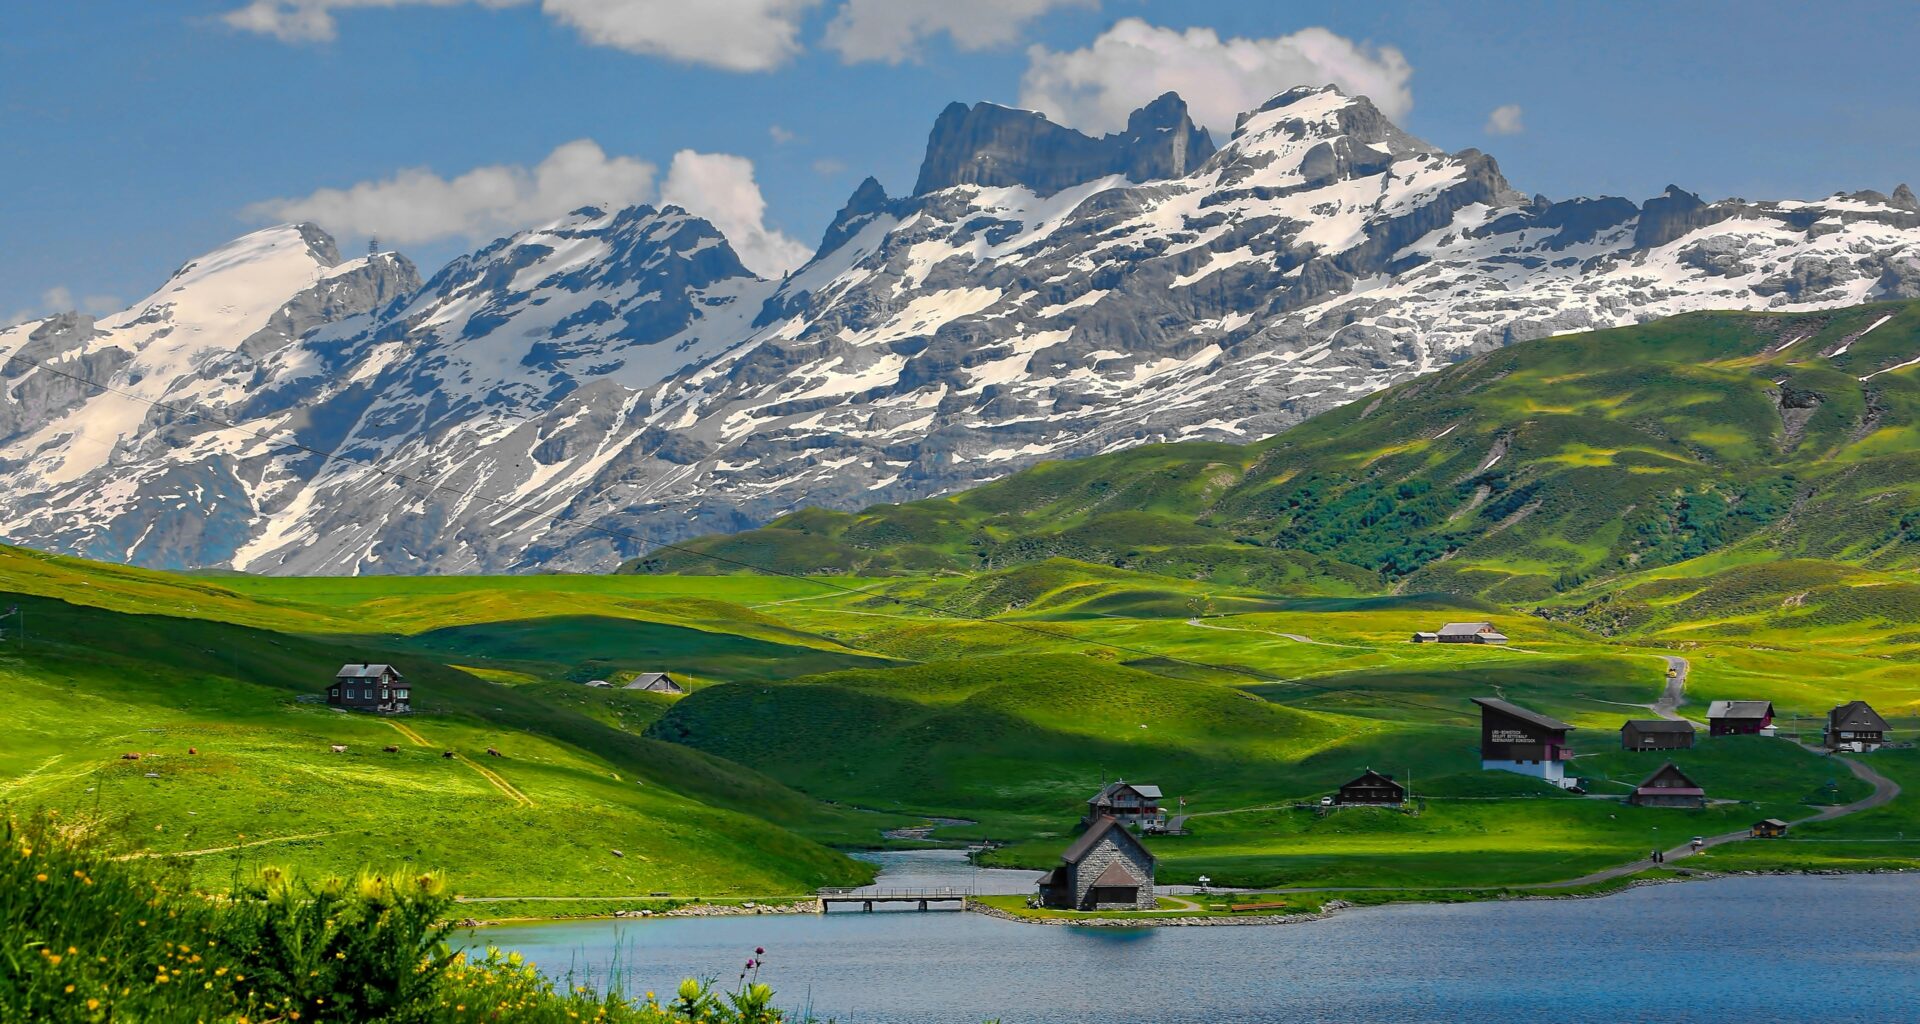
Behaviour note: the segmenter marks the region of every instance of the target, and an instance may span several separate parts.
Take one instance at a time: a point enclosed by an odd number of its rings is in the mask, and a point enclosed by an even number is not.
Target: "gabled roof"
[[[347,678],[371,678],[378,677],[390,672],[397,678],[400,674],[388,664],[351,664],[344,664],[336,674],[336,679]]]
[[[1836,729],[1853,731],[1886,732],[1889,728],[1885,720],[1864,701],[1855,700],[1835,708],[1829,714],[1829,724]]]
[[[1498,698],[1472,698],[1473,702],[1483,707],[1518,718],[1545,729],[1555,731],[1571,731],[1574,727],[1558,720],[1523,708]]]
[[[1109,783],[1093,798],[1089,802],[1097,802],[1110,798],[1123,789],[1129,789],[1146,799],[1153,800],[1162,799],[1163,795],[1161,788],[1155,785],[1133,784],[1127,783],[1122,780],[1116,780]]]
[[[1784,828],[1788,827],[1789,823],[1781,819],[1775,818],[1764,819],[1757,824],[1771,826],[1779,828]]]
[[[1438,632],[1439,636],[1454,636],[1473,635],[1486,631],[1493,631],[1491,622],[1481,622],[1452,622],[1444,624]]]
[[[1773,707],[1770,701],[1758,700],[1715,700],[1710,703],[1708,714],[1709,719],[1763,719],[1773,715]]]
[[[1637,787],[1636,792],[1660,795],[1692,795],[1703,796],[1705,791],[1670,760],[1649,776]]]
[[[648,672],[640,674],[621,688],[662,692],[685,692],[685,687],[665,672]]]
[[[1622,732],[1629,727],[1633,727],[1642,732],[1649,733],[1693,734],[1696,730],[1691,722],[1684,720],[1652,719],[1633,719],[1623,723]]]
[[[1137,887],[1143,884],[1126,866],[1124,861],[1116,860],[1110,864],[1091,884],[1097,887]]]
[[[1388,786],[1405,791],[1403,787],[1389,775],[1384,774],[1372,769],[1368,769],[1360,776],[1342,785],[1342,789],[1357,786]]]
[[[1106,837],[1112,834],[1119,841],[1136,848],[1152,862],[1152,856],[1135,837],[1119,824],[1118,820],[1109,815],[1103,815],[1064,851],[1061,860],[1064,865],[1076,865]]]

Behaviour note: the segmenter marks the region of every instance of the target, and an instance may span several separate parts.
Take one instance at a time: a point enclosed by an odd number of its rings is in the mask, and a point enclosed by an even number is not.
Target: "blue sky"
[[[353,251],[375,230],[430,271],[452,256],[595,189],[628,199],[674,199],[711,216],[762,266],[779,267],[814,245],[833,211],[867,173],[898,194],[911,186],[931,120],[948,101],[1048,102],[1068,124],[1102,130],[1146,84],[1174,83],[1216,131],[1233,99],[1336,75],[1371,84],[1404,128],[1446,148],[1491,151],[1517,187],[1558,197],[1604,193],[1645,199],[1672,181],[1712,198],[1812,196],[1920,179],[1920,30],[1908,4],[1277,3],[1134,0],[199,0],[173,3],[97,0],[83,4],[10,3],[0,15],[0,322],[62,306],[107,307],[145,295],[182,261],[280,215],[313,217]]]

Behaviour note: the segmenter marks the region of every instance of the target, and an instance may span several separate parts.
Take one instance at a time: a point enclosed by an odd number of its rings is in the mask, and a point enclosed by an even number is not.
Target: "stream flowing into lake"
[[[577,922],[480,929],[470,940],[524,953],[550,974],[597,985],[616,975],[627,991],[670,993],[685,976],[712,977],[729,986],[756,945],[767,949],[761,979],[777,988],[782,1006],[846,1024],[975,1024],[997,1018],[1011,1024],[1223,1024],[1338,1020],[1346,1024],[1520,1020],[1693,1022],[1802,1020],[1878,1022],[1920,1019],[1920,875],[1738,877],[1640,888],[1605,898],[1395,906],[1344,911],[1326,920],[1285,926],[1102,928],[1018,924],[975,914],[914,911]],[[953,851],[878,854],[884,887],[958,886],[981,892],[1029,892],[1036,872],[978,870]]]

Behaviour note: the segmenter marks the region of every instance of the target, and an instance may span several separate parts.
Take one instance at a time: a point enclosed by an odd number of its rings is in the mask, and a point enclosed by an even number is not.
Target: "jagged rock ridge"
[[[828,226],[815,260],[777,284],[752,277],[712,225],[674,209],[586,210],[464,256],[407,295],[398,278],[325,310],[308,303],[255,343],[250,337],[335,265],[321,243],[302,240],[313,275],[245,286],[269,308],[249,331],[155,368],[174,342],[131,330],[142,306],[112,319],[112,343],[82,318],[64,317],[0,333],[0,352],[35,350],[115,380],[139,372],[144,387],[214,403],[234,419],[440,486],[401,488],[384,474],[126,410],[83,417],[113,429],[86,457],[77,427],[35,427],[80,400],[32,373],[10,376],[0,414],[0,469],[13,487],[0,501],[0,529],[20,543],[166,566],[224,565],[262,572],[448,572],[607,568],[657,542],[755,525],[802,504],[849,508],[952,491],[1034,463],[1167,439],[1254,439],[1413,375],[1515,340],[1640,321],[1698,308],[1816,309],[1920,294],[1920,208],[1907,188],[1802,201],[1708,203],[1675,187],[1654,200],[1529,198],[1509,185],[1491,157],[1470,149],[1451,154],[1403,133],[1365,99],[1301,88],[1249,112],[1215,153],[1175,98],[1156,101],[1123,133],[1097,140],[1005,107],[950,107],[933,133],[917,194],[895,198],[869,178]]]

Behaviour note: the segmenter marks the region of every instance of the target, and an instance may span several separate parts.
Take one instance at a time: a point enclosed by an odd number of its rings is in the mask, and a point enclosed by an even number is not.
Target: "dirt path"
[[[1325,646],[1352,647],[1350,645],[1325,643],[1300,634],[1276,631],[1223,626],[1208,624],[1197,618],[1186,619],[1186,624],[1198,628],[1222,631],[1245,632],[1278,637],[1297,643],[1308,644],[1317,644]]]
[[[535,802],[497,773],[462,754],[456,754],[456,759],[471,768],[500,793],[520,806],[531,808],[536,806]],[[419,732],[410,727],[389,719],[386,723],[395,729],[415,745],[421,747],[432,746]]]
[[[1662,655],[1668,671],[1664,693],[1650,708],[1656,715],[1669,720],[1680,720],[1676,710],[1686,703],[1684,689],[1690,670],[1690,662],[1683,657]]]
[[[207,855],[273,844],[323,837],[335,834],[334,830],[302,834],[274,837],[219,847],[185,851],[141,851],[118,855],[111,859],[118,861],[170,857],[187,857]]]

